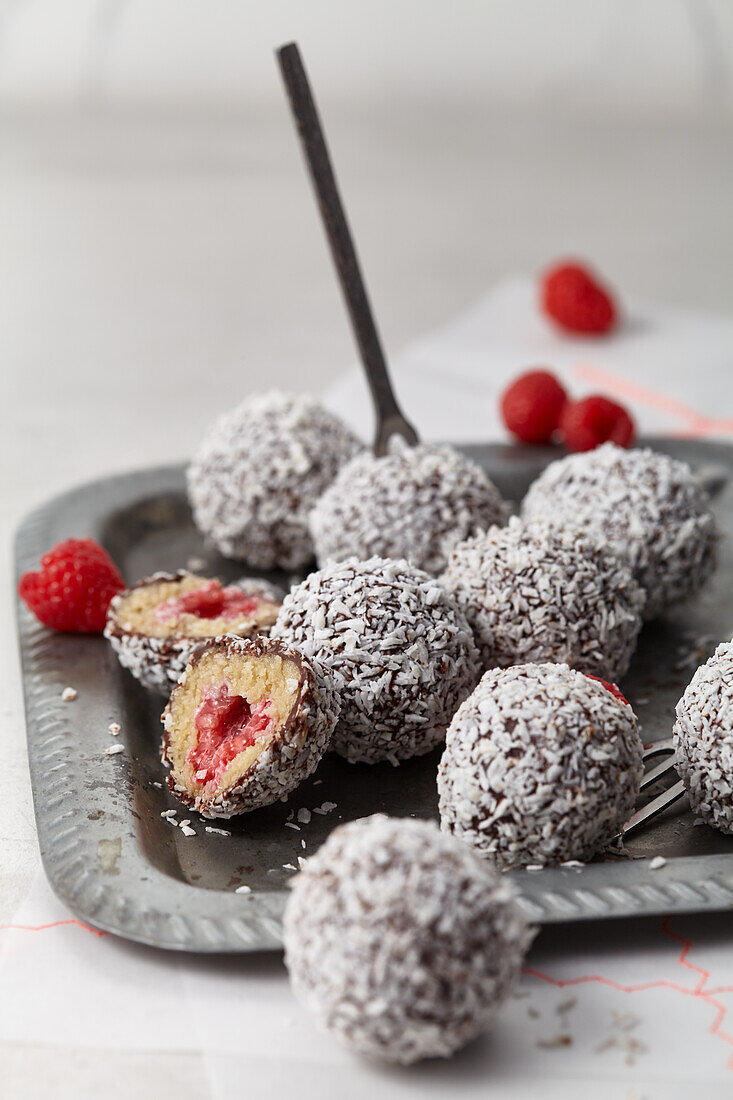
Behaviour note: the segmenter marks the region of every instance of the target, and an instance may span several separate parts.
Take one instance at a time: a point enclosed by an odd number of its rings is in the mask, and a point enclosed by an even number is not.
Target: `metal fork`
[[[651,800],[632,815],[622,828],[620,836],[624,838],[658,816],[665,810],[680,800],[687,793],[683,780],[679,780],[670,787]],[[646,790],[656,781],[666,775],[674,772],[676,764],[673,740],[669,738],[655,743],[643,750],[643,760],[647,761],[661,755],[665,756],[664,760],[646,771],[640,785],[640,791]]]

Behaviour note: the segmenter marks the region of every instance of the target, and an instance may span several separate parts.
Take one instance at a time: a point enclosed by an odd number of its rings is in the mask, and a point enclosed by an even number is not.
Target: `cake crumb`
[[[650,860],[649,869],[653,871],[661,868],[666,865],[666,859],[659,855]]]
[[[235,889],[235,894],[248,894],[252,892],[250,886],[246,885],[241,885]]]
[[[106,755],[115,755],[124,752],[124,746],[118,743],[108,746],[104,751]]]
[[[73,687],[67,687],[62,690],[61,697],[63,701],[72,701],[77,698],[78,692]]]
[[[116,722],[111,722],[108,727],[108,731],[112,736],[116,737],[119,735],[121,728],[120,724]]]
[[[189,825],[184,822],[180,823],[180,829],[182,833],[186,836],[192,836],[196,835],[195,829],[191,828]]]
[[[311,811],[304,807],[298,810],[297,817],[298,822],[306,825],[310,823],[311,819]]]
[[[565,1034],[561,1034],[547,1039],[539,1039],[535,1042],[537,1047],[543,1049],[553,1049],[570,1046],[573,1041],[572,1036]]]
[[[641,1022],[641,1018],[630,1012],[612,1012],[613,1026],[618,1029],[625,1031],[631,1030],[637,1027]]]
[[[230,831],[223,829],[207,825],[205,826],[205,830],[207,833],[216,834],[228,837],[232,835]]]

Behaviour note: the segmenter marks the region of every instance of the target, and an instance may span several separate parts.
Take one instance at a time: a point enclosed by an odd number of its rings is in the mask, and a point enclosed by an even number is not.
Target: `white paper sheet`
[[[527,1100],[593,1096],[596,1100],[729,1097],[733,1089],[733,947],[728,914],[557,927],[539,936],[517,995],[507,1004],[491,1034],[448,1063],[429,1063],[409,1071],[367,1066],[324,1036],[291,996],[280,954],[215,958],[159,952],[96,933],[76,923],[53,895],[41,872],[10,924],[0,928],[0,1040],[105,1050],[203,1052],[214,1100],[285,1093],[300,1097],[401,1098],[454,1095]],[[550,365],[578,395],[600,389],[628,397],[641,427],[646,431],[725,436],[733,430],[733,321],[637,304],[618,336],[603,341],[573,340],[557,335],[537,313],[531,280],[509,280],[452,324],[394,359],[395,383],[405,409],[425,438],[476,440],[501,436],[496,399],[510,377],[529,365]],[[328,403],[368,436],[373,422],[364,384],[355,368],[326,395]]]

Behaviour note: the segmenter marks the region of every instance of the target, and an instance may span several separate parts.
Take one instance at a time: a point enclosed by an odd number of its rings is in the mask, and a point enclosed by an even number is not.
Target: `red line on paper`
[[[733,419],[718,419],[706,416],[688,405],[666,394],[617,376],[588,364],[577,364],[574,368],[574,373],[582,379],[635,403],[648,406],[682,421],[687,425],[686,430],[677,433],[686,438],[699,438],[716,435],[733,433]]]
[[[97,936],[105,936],[109,933],[94,928],[74,919],[65,919],[35,926],[15,924],[8,924],[0,925],[0,931],[10,930],[21,931],[31,931],[35,932],[42,931],[66,925],[74,925]]]
[[[709,1028],[710,1034],[733,1046],[733,1034],[724,1031],[722,1026],[728,1011],[725,1005],[714,999],[715,995],[726,993],[733,993],[733,986],[724,986],[707,989],[707,984],[710,980],[710,972],[690,962],[688,956],[694,945],[691,941],[674,932],[669,928],[670,916],[666,916],[662,923],[661,930],[668,937],[683,945],[676,962],[699,976],[695,986],[691,988],[662,979],[636,984],[626,985],[599,974],[583,975],[574,978],[558,979],[534,968],[525,968],[522,972],[524,976],[533,977],[560,988],[596,982],[626,994],[636,993],[657,988],[665,988],[703,1001],[715,1010],[715,1016]],[[726,1063],[728,1069],[733,1070],[733,1054]]]

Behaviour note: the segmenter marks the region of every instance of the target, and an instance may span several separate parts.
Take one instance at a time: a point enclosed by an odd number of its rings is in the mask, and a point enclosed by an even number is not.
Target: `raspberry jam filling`
[[[586,674],[587,678],[598,682],[620,702],[628,706],[630,705],[628,701],[615,683],[612,683],[590,674]]]
[[[267,699],[261,700],[253,709],[244,697],[229,694],[228,684],[224,682],[216,686],[208,687],[195,714],[194,722],[198,735],[197,743],[187,754],[186,761],[193,771],[196,782],[207,783],[218,780],[229,764],[242,752],[253,745],[271,730],[275,720],[267,714],[270,703]]]
[[[202,619],[231,619],[251,616],[263,603],[270,602],[261,597],[245,593],[235,586],[222,587],[218,580],[212,579],[199,587],[164,601],[155,608],[156,619],[162,622],[172,619],[177,619],[187,613]]]

